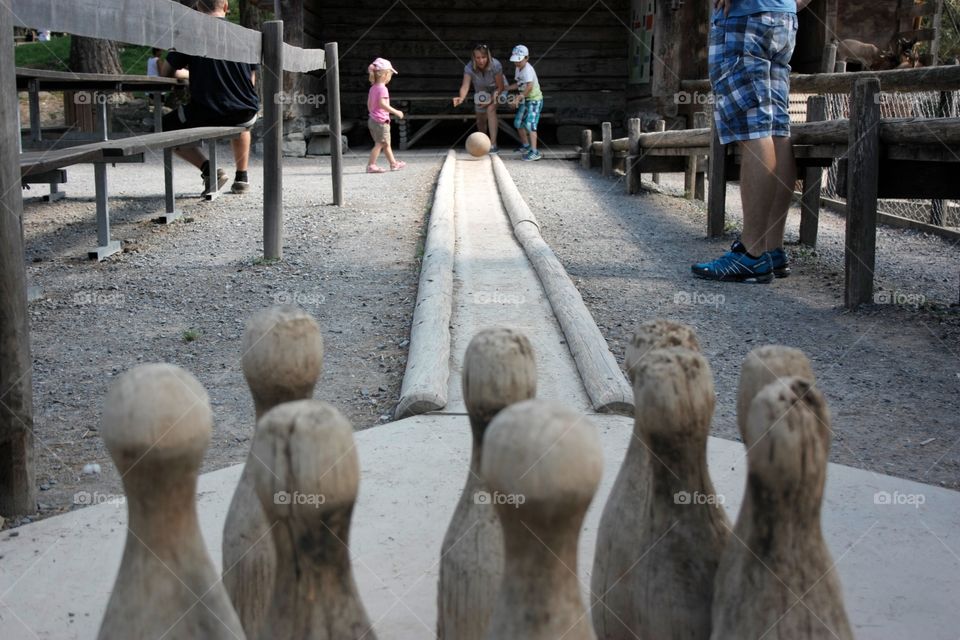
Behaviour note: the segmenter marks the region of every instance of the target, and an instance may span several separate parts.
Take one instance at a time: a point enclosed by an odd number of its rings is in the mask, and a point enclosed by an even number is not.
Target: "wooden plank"
[[[820,167],[808,167],[799,171],[802,181],[801,218],[799,232],[799,243],[812,247],[815,246],[817,237],[823,174],[824,170]],[[826,119],[826,98],[822,96],[810,96],[807,101],[807,122],[822,121]]]
[[[583,382],[595,410],[602,413],[632,414],[634,409],[632,391],[582,298],[560,262],[541,236],[539,225],[499,157],[493,155],[491,159],[501,199],[510,218],[514,233],[539,277],[551,306],[560,325]]]
[[[453,296],[453,275],[455,244],[454,192],[456,176],[456,151],[449,150],[440,172],[431,209],[417,296],[411,330],[409,353],[395,418],[399,419],[443,408],[447,402],[451,335],[450,330]]]
[[[157,133],[151,133],[104,141],[94,144],[101,149],[105,158],[134,155],[153,150],[158,150],[171,147],[195,145],[203,141],[231,138],[238,136],[247,129],[240,127],[198,127]]]
[[[856,82],[865,78],[877,77],[881,80],[884,91],[923,91],[956,90],[960,89],[960,65],[937,66],[914,69],[898,69],[886,71],[868,71],[845,73],[821,74],[791,74],[790,83],[792,93],[806,93],[821,94],[849,92]],[[681,82],[681,90],[691,93],[696,92],[710,92],[710,80],[687,80]]]
[[[847,191],[848,211],[845,247],[845,304],[849,309],[872,301],[873,291],[873,278],[875,263],[877,200],[880,159],[880,139],[878,126],[880,119],[880,105],[877,99],[880,89],[880,83],[875,77],[857,81],[851,99],[851,118],[848,149],[848,187]]]
[[[23,212],[17,156],[19,137],[19,102],[16,92],[10,90],[15,82],[13,39],[8,5],[2,2],[0,10],[0,86],[7,90],[0,92],[0,300],[0,383],[0,501],[0,515],[7,516],[33,514],[37,510],[34,459],[32,366],[22,222]]]
[[[283,43],[284,53],[283,59],[284,61],[284,70],[289,72],[300,73],[318,70],[326,69],[326,57],[324,49],[305,49],[293,46],[287,43]]]
[[[262,26],[264,56],[261,77],[263,96],[263,145],[264,149],[263,166],[264,194],[263,198],[264,216],[263,228],[264,258],[271,260],[282,260],[283,224],[282,180],[282,138],[283,134],[282,107],[279,98],[283,88],[283,21],[265,21]]]
[[[80,73],[16,67],[16,88],[21,91],[28,89],[30,81],[35,80],[39,81],[41,90],[52,91],[79,89],[95,89],[102,88],[132,91],[166,90],[188,86],[188,81],[182,79],[141,75]]]
[[[261,57],[260,33],[199,12],[168,0],[10,0],[16,25],[33,28],[46,28],[52,31],[166,49],[174,48],[183,53],[217,59],[259,64]]]
[[[99,143],[93,143],[64,149],[55,149],[43,151],[26,151],[19,155],[19,163],[20,173],[22,178],[55,169],[66,167],[71,165],[89,162],[102,157],[102,149]]]
[[[328,119],[330,130],[330,148],[333,200],[335,206],[342,206],[344,202],[343,181],[342,125],[340,107],[340,93],[338,43],[332,42],[325,45],[325,53],[331,63],[327,71]]]
[[[920,231],[951,240],[960,240],[960,230],[930,224],[879,211],[878,212],[878,223],[895,227]],[[836,212],[841,215],[846,216],[847,208],[846,202],[839,200],[823,198],[823,203],[825,207]]]

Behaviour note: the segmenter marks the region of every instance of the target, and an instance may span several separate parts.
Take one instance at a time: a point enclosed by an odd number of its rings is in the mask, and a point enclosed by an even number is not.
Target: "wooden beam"
[[[641,120],[638,118],[630,118],[628,121],[628,156],[626,160],[626,185],[627,193],[631,194],[635,194],[639,192],[641,188],[641,176],[635,159],[639,152],[639,145],[638,141],[641,133]]]
[[[726,190],[727,177],[726,147],[721,144],[715,120],[711,120],[711,127],[712,139],[710,145],[708,207],[707,232],[708,237],[720,237],[724,234],[725,218]]]
[[[264,114],[263,135],[264,153],[263,166],[264,193],[263,197],[264,217],[263,229],[264,241],[264,258],[282,260],[283,213],[282,190],[282,139],[283,131],[281,95],[283,88],[283,21],[269,21],[262,24],[264,59],[262,69],[263,110]]]
[[[664,119],[659,119],[655,121],[654,130],[655,133],[664,133],[666,130],[666,123]],[[658,185],[661,183],[661,177],[658,171],[652,171],[652,175],[651,178],[654,183]],[[638,137],[638,147],[642,143]]]
[[[581,168],[590,169],[592,164],[592,130],[588,129],[583,129],[581,133],[581,154],[580,158]]]
[[[603,122],[601,126],[602,132],[602,176],[610,176],[613,172],[613,151],[612,126],[610,122]]]
[[[325,45],[325,53],[330,62],[326,75],[327,85],[327,94],[328,118],[330,129],[330,146],[333,200],[335,206],[342,206],[344,202],[343,184],[342,131],[340,95],[338,45],[335,41]]]
[[[0,301],[0,386],[0,514],[7,516],[35,513],[36,509],[33,420],[32,371],[22,219],[22,200],[17,153],[19,139],[18,96],[13,89],[15,81],[13,33],[8,2],[1,2],[0,8],[0,58],[0,120]]]
[[[879,99],[880,83],[875,77],[857,81],[851,99],[851,114],[848,149],[848,174],[847,187],[848,215],[846,227],[845,256],[845,305],[852,310],[861,304],[872,302],[875,261],[878,186],[880,162],[880,137],[879,133],[880,111]]]

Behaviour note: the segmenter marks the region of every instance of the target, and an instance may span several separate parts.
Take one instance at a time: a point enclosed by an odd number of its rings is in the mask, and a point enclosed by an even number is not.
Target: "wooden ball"
[[[473,157],[480,157],[485,155],[489,152],[491,145],[489,137],[485,134],[479,131],[471,134],[466,141],[466,149]]]

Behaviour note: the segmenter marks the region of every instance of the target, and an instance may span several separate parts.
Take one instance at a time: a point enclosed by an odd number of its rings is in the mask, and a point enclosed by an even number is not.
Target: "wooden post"
[[[15,90],[14,47],[9,2],[0,5],[4,28],[0,30],[0,52],[8,52],[0,57],[0,143],[0,289],[4,301],[0,305],[0,514],[7,516],[18,514],[33,514],[36,510],[36,498],[33,450],[32,365],[30,347],[22,221],[22,200],[17,149],[20,137],[18,96]]]
[[[666,129],[666,124],[665,120],[656,120],[654,127],[654,132],[664,132]],[[660,185],[660,173],[652,173],[652,180],[655,184]]]
[[[837,61],[835,68],[835,73],[846,73],[847,61]]]
[[[639,138],[641,131],[641,120],[638,118],[630,118],[628,121],[628,152],[626,166],[626,181],[627,193],[631,194],[635,194],[639,192],[641,187],[641,177],[639,171],[639,157],[640,153],[639,142]]]
[[[282,194],[282,137],[283,133],[282,112],[283,68],[283,21],[276,20],[266,22],[262,25],[263,41],[263,76],[262,83],[264,110],[264,177],[264,221],[263,225],[264,243],[264,258],[282,260],[283,211]]]
[[[581,167],[585,169],[590,169],[592,165],[592,149],[593,137],[592,130],[588,129],[583,129],[581,135]]]
[[[825,46],[821,63],[821,72],[826,73],[831,73],[835,69],[837,61],[837,51],[838,47],[837,43],[830,43]]]
[[[612,126],[610,122],[602,122],[602,175],[606,177],[612,175],[613,167]]]
[[[847,214],[845,252],[845,305],[852,309],[863,303],[872,302],[875,258],[880,143],[879,135],[880,106],[879,101],[880,83],[878,78],[864,78],[855,84],[851,98],[849,140],[848,147]]]
[[[799,243],[812,247],[815,246],[818,232],[818,224],[821,202],[821,195],[823,171],[822,167],[806,167],[801,174],[802,183],[801,216],[799,235]],[[817,122],[826,120],[826,98],[822,96],[810,96],[807,101],[807,122]]]
[[[719,237],[723,235],[725,223],[726,179],[726,148],[720,141],[715,119],[711,123],[711,135],[709,170],[709,187],[707,233],[708,237]]]
[[[340,93],[338,47],[336,41],[325,44],[325,50],[328,116],[330,128],[330,146],[333,196],[333,203],[337,206],[342,206],[344,202],[343,187],[342,131],[340,104]]]
[[[706,163],[702,157],[696,156],[696,165],[694,175],[694,181],[693,198],[701,201],[705,201],[705,181],[704,170]],[[709,115],[705,112],[695,112],[693,115],[694,129],[701,129],[709,127]]]
[[[937,118],[946,118],[952,115],[952,101],[953,92],[941,91],[939,97],[939,101],[936,114]],[[935,199],[931,201],[930,224],[939,226],[943,226],[944,213],[946,202],[942,199]]]

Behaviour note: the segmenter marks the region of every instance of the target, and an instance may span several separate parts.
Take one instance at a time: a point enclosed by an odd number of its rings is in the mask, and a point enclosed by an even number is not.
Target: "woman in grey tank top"
[[[490,153],[498,153],[497,141],[498,125],[496,108],[501,94],[506,86],[501,63],[493,57],[487,44],[479,44],[472,50],[472,59],[464,68],[464,73],[458,96],[454,97],[452,101],[454,107],[460,106],[465,100],[471,84],[474,90],[474,108],[478,130],[489,135],[491,142]]]

